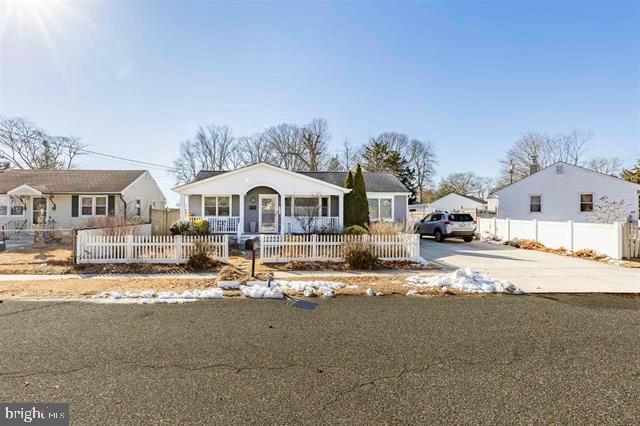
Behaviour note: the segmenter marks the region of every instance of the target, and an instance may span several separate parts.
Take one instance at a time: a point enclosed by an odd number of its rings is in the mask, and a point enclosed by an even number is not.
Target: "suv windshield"
[[[455,222],[469,222],[473,221],[472,215],[464,213],[462,214],[457,213],[459,214],[449,214],[449,215],[448,219]]]

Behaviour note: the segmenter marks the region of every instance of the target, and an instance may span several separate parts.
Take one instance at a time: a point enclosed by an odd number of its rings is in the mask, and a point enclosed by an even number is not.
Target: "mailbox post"
[[[251,277],[255,279],[255,264],[256,250],[259,246],[259,238],[260,237],[257,236],[250,238],[245,241],[245,249],[247,250],[251,250],[252,252],[252,260]]]

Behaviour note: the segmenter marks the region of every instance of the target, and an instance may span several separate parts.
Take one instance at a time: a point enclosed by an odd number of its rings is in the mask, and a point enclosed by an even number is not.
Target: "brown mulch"
[[[350,271],[354,270],[346,262],[289,262],[285,263],[271,263],[266,265],[273,270],[286,271]],[[375,267],[369,270],[421,270],[440,269],[439,266],[433,264],[423,265],[410,262],[392,261],[379,261]]]

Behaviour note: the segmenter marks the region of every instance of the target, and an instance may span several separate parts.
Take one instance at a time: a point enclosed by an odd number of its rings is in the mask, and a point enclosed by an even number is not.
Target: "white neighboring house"
[[[29,229],[33,227],[64,228],[80,227],[90,219],[112,216],[138,217],[142,220],[148,220],[150,206],[164,209],[166,198],[149,172],[145,170],[59,170],[42,169],[28,170],[6,169],[0,171],[0,225],[4,230],[21,229]]]
[[[498,205],[497,217],[521,220],[535,219],[551,221],[559,221],[572,220],[578,222],[594,222],[593,208],[601,197],[607,196],[609,201],[624,201],[633,220],[637,220],[640,202],[640,185],[615,177],[563,162],[558,162],[507,186],[493,193]]]
[[[480,209],[486,209],[487,205],[486,201],[472,196],[464,195],[457,193],[451,193],[436,200],[429,205],[433,210],[442,211],[446,211]]]
[[[260,233],[305,233],[310,230],[319,231],[341,231],[344,223],[344,195],[351,191],[343,186],[346,172],[295,172],[264,163],[258,163],[231,171],[200,171],[192,182],[174,188],[180,195],[180,219],[206,219],[210,225],[210,233],[236,234],[239,239],[246,235],[254,235]],[[410,193],[397,177],[390,173],[364,172],[371,221],[406,221],[408,213],[408,197]]]

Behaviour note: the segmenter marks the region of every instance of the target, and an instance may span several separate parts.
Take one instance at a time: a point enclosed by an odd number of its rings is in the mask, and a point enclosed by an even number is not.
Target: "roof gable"
[[[256,164],[231,171],[210,171],[204,170],[200,171],[192,182],[180,186],[174,189],[183,188],[208,179],[239,172],[248,168],[260,165],[260,164],[282,170],[293,175],[303,176],[315,180],[321,181],[327,184],[343,189],[343,183],[348,172],[339,172],[319,171],[315,172],[305,171],[291,171],[263,163]],[[410,193],[407,189],[397,177],[391,173],[385,172],[363,172],[367,192],[385,192]]]
[[[610,180],[625,184],[631,185],[640,190],[640,184],[636,184],[615,176],[613,176],[599,172],[583,167],[560,161],[542,169],[535,173],[525,177],[493,192],[491,195],[498,195],[508,189],[515,187],[524,182],[524,183],[531,182],[531,179],[535,179],[546,175],[553,172],[556,166],[561,165],[572,169],[580,173],[587,173],[601,178],[604,180]]]

